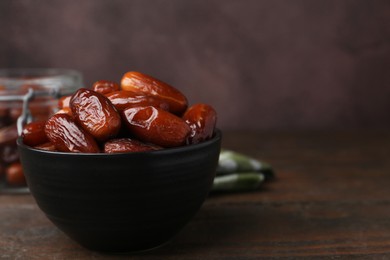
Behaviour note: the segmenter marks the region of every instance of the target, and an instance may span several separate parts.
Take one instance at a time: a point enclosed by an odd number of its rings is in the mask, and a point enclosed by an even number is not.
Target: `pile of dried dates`
[[[59,110],[46,121],[35,121],[26,125],[22,134],[24,144],[42,150],[79,153],[118,153],[148,151],[200,143],[211,138],[214,134],[217,116],[215,110],[207,104],[196,104],[189,107],[187,99],[179,90],[157,79],[139,72],[126,72],[122,78],[120,84],[109,81],[101,80],[94,83],[91,89],[81,88],[72,95],[63,97],[59,101]]]
[[[19,161],[19,155],[17,151],[17,147],[16,142],[18,135],[16,124],[12,125],[9,125],[1,128],[0,131],[0,183],[4,182],[10,186],[21,186],[25,185],[25,181],[21,165]]]
[[[16,141],[18,137],[18,133],[16,125],[17,118],[22,114],[22,101],[11,101],[9,102],[0,102],[0,193],[4,187],[18,187],[26,185],[21,164],[19,160],[19,155],[17,149]],[[56,99],[49,97],[38,97],[30,102],[29,107],[30,112],[35,120],[45,120],[56,111]],[[35,90],[43,90],[45,89],[38,85],[24,85],[19,89],[10,93],[4,86],[0,86],[0,95],[23,95],[27,93],[28,89],[32,88]]]

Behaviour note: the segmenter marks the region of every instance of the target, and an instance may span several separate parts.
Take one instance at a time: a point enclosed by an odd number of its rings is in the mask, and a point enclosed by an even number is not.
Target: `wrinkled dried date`
[[[72,97],[70,101],[70,107],[74,117],[78,124],[86,131],[98,140],[103,141],[115,136],[119,131],[121,127],[121,117],[116,109],[108,99],[108,98],[101,94],[87,89],[81,88]]]
[[[187,124],[191,127],[191,134],[188,139],[190,144],[194,144],[199,143],[211,138],[214,132],[217,117],[216,116],[216,111],[210,106],[206,104],[195,104],[188,109],[183,116],[183,118]]]
[[[45,132],[47,136],[51,143],[55,146],[58,151],[65,152],[73,152],[94,153],[99,153],[99,148],[95,140],[86,132],[82,128],[77,125],[69,115],[65,114],[56,114],[51,117],[47,122],[45,126]]]
[[[135,152],[149,151],[158,150],[162,148],[160,147],[150,144],[146,144],[136,140],[128,138],[117,138],[119,139],[114,139],[107,141],[104,145],[104,152],[107,153],[116,153]]]
[[[170,112],[171,112],[177,115],[182,115],[186,109],[188,105],[187,99],[180,91],[164,82],[163,82],[148,75],[137,72],[128,72],[122,77],[121,84],[121,89],[128,91],[132,91],[138,94],[141,94],[154,96],[162,100],[166,101],[169,105]]]
[[[121,90],[123,91],[117,91],[109,93],[106,96],[117,109],[119,111],[123,111],[125,108],[137,106],[152,106],[163,109],[164,110],[169,110],[169,104],[166,102],[158,98],[151,96],[140,95],[131,91],[125,91]]]
[[[132,107],[128,108],[123,111],[123,117],[128,129],[140,140],[146,142],[155,144],[164,147],[174,147],[184,145],[187,137],[190,133],[191,129],[182,119],[166,111],[150,106],[145,107]]]

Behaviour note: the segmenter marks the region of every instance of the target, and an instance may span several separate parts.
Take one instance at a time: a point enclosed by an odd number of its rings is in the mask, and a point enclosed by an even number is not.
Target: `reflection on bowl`
[[[39,207],[54,224],[70,237],[82,245],[93,250],[113,252],[134,252],[154,248],[170,240],[198,211],[211,188],[217,165],[221,142],[221,134],[218,130],[212,139],[199,144],[156,151],[118,154],[79,154],[43,151],[34,149],[25,145],[18,139],[19,150],[28,185]]]

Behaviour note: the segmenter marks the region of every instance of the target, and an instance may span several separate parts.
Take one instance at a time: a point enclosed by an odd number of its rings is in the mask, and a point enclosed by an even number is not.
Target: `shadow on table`
[[[249,243],[258,243],[259,238],[264,241],[273,234],[274,229],[273,224],[276,217],[277,219],[277,213],[269,208],[265,207],[260,203],[218,203],[218,197],[223,196],[234,196],[234,194],[220,194],[211,196],[195,217],[171,242],[160,248],[144,254],[150,257],[155,256],[173,257],[184,256],[200,257],[210,254],[215,256],[221,254],[225,254],[227,249],[233,251],[241,247],[247,247]]]

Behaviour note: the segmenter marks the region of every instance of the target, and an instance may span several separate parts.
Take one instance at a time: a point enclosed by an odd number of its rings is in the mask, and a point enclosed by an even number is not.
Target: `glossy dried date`
[[[30,146],[35,146],[48,142],[48,138],[46,137],[45,130],[45,126],[46,122],[44,121],[37,121],[26,124],[23,129],[22,134],[23,143]]]
[[[164,147],[174,147],[184,145],[187,137],[190,133],[191,129],[182,119],[166,111],[150,106],[145,107],[134,107],[128,108],[123,111],[123,117],[127,127],[132,134],[136,136],[140,140],[148,143],[152,143]]]
[[[158,150],[162,148],[154,145],[148,144],[147,144],[140,142],[140,141],[129,138],[117,138],[119,139],[114,139],[107,141],[104,145],[104,152],[107,153],[117,153],[136,152],[149,151]]]
[[[169,110],[169,107],[168,103],[155,97],[151,96],[140,95],[131,91],[125,91],[121,90],[123,91],[118,91],[112,92],[106,95],[107,97],[116,108],[118,111],[122,111],[126,108],[132,106],[132,107],[137,106],[152,106],[163,109],[164,110]]]
[[[163,82],[148,75],[137,72],[126,72],[122,78],[121,83],[121,89],[128,91],[132,91],[138,94],[142,94],[154,96],[162,100],[166,101],[169,105],[170,112],[171,112],[177,115],[182,115],[186,109],[188,105],[187,99],[180,91],[164,82]]]
[[[109,100],[108,98],[101,94],[94,91],[82,88],[77,91],[72,97],[70,101],[70,107],[77,123],[86,131],[98,140],[103,141],[115,136],[119,131],[121,127],[121,117],[116,109]]]
[[[92,89],[96,92],[100,93],[101,94],[107,94],[111,92],[118,91],[120,88],[119,84],[115,82],[106,80],[99,80],[93,84]]]
[[[216,111],[210,106],[206,104],[195,104],[188,109],[183,116],[184,121],[191,127],[191,134],[188,138],[188,142],[191,144],[199,143],[211,138],[214,132],[216,124],[217,116]]]
[[[94,153],[99,153],[99,148],[96,142],[93,137],[76,124],[70,116],[66,114],[56,114],[51,117],[46,123],[45,127],[45,131],[46,135],[50,141],[55,146],[58,151],[65,152],[73,152]]]

